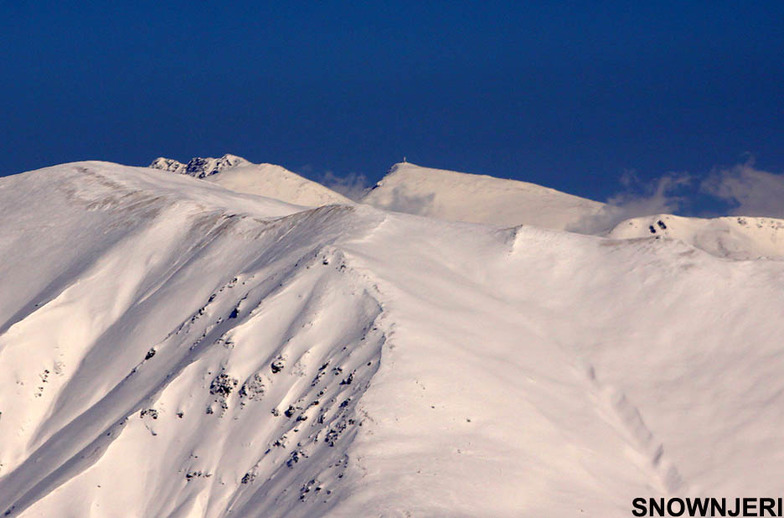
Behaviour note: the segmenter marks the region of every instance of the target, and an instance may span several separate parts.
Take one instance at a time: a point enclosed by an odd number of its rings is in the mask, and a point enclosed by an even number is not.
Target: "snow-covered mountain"
[[[228,189],[188,176],[98,162],[83,161],[0,179],[0,409],[0,512],[8,516],[191,517],[357,516],[630,517],[632,498],[699,495],[718,497],[778,496],[784,471],[784,344],[784,262],[765,259],[742,261],[713,256],[678,239],[626,239],[581,235],[520,225],[507,228],[415,217],[357,204],[307,208]],[[487,203],[479,193],[463,203],[483,213]],[[659,219],[673,232],[689,224],[664,216]],[[548,220],[551,226],[566,225],[562,215]],[[556,194],[543,210],[564,200]]]
[[[749,217],[726,217],[709,219],[680,217],[672,215],[657,215],[630,219],[622,222],[609,233],[612,238],[629,239],[655,236],[680,240],[716,256],[737,259],[754,259],[762,257],[778,259],[784,259],[784,220],[771,218]]]
[[[500,226],[530,225],[548,229],[574,231],[620,239],[630,239],[652,237],[677,239],[716,256],[735,259],[784,258],[784,221],[771,218],[740,217],[705,219],[660,214],[629,219],[608,227],[602,223],[615,221],[622,209],[529,183],[486,176],[420,167],[409,163],[400,163],[392,167],[389,173],[364,197],[363,202],[382,209],[425,216],[445,220],[482,223]]]
[[[208,181],[237,192],[257,195],[280,200],[297,205],[314,207],[331,204],[351,204],[350,200],[320,184],[309,180],[280,166],[269,164],[253,164],[245,159],[234,155],[227,154],[219,158],[193,158],[186,165],[168,158],[157,158],[148,167],[190,176]]]
[[[558,230],[564,230],[588,217],[598,214],[605,205],[601,203],[574,196],[534,184],[486,176],[422,167],[406,162],[394,165],[386,176],[364,197],[363,202],[383,209],[454,221],[494,224],[504,226],[527,224]]]

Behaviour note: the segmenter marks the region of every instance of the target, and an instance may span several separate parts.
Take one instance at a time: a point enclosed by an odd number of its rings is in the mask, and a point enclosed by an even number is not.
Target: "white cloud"
[[[331,171],[327,171],[322,174],[318,180],[321,184],[341,194],[354,201],[359,201],[369,189],[367,177],[363,174],[359,173],[350,173],[344,176],[338,176]]]
[[[606,207],[598,214],[585,219],[577,224],[572,230],[578,232],[595,234],[609,231],[622,221],[632,218],[658,214],[666,214],[678,212],[683,207],[686,198],[678,193],[693,182],[692,176],[686,173],[669,173],[649,182],[642,182],[634,171],[627,171],[622,175],[620,182],[624,190],[608,199]]]
[[[621,179],[621,184],[626,187],[625,191],[615,195],[608,199],[607,203],[614,207],[639,216],[674,212],[681,208],[684,202],[684,197],[676,194],[681,188],[689,185],[692,181],[691,175],[684,173],[669,173],[649,183],[644,183],[632,172],[626,172]]]
[[[771,173],[753,168],[753,163],[748,163],[716,171],[702,182],[701,188],[704,192],[720,199],[733,205],[731,213],[735,215],[754,216],[762,216],[784,218],[784,175]]]

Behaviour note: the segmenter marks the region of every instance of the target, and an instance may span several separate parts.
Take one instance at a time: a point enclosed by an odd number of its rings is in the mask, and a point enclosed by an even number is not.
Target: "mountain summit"
[[[225,153],[221,158],[203,158],[197,157],[184,164],[176,160],[162,157],[156,159],[148,167],[190,176],[220,185],[225,188],[239,193],[252,194],[276,199],[297,205],[313,207],[332,204],[352,204],[352,201],[338,193],[316,182],[307,179],[280,166],[266,163],[255,164],[241,157]]]
[[[386,176],[364,197],[363,202],[383,209],[448,220],[509,226],[521,224],[529,224],[545,228],[564,230],[586,218],[598,214],[603,208],[604,204],[530,183],[481,175],[422,167],[408,162],[395,164]]]
[[[148,167],[191,176],[202,179],[208,176],[213,175],[230,168],[252,164],[244,158],[235,155],[225,154],[219,158],[207,157],[209,158],[195,157],[185,164],[173,159],[162,157],[157,158]]]

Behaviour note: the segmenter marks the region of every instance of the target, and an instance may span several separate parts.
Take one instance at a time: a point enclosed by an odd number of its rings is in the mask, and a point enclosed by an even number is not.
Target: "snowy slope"
[[[166,158],[158,158],[151,163],[151,168],[182,174],[205,180],[237,192],[267,197],[298,205],[313,207],[332,204],[353,204],[350,200],[320,184],[306,179],[280,166],[269,164],[253,164],[243,158],[227,154],[220,158],[194,158],[185,164]]]
[[[680,217],[672,215],[656,215],[627,220],[620,223],[609,233],[610,237],[628,239],[656,236],[681,240],[716,256],[734,259],[753,259],[763,257],[777,259],[784,259],[784,220],[771,218],[749,217],[726,217],[709,219]]]
[[[315,182],[306,179],[282,167],[271,164],[253,164],[246,166],[232,168],[204,179],[208,181],[237,192],[260,195],[304,206],[314,207],[332,204],[354,204],[349,199]]]
[[[784,333],[784,263],[777,261],[727,261],[676,240],[602,238],[518,226],[506,229],[393,214],[360,205],[308,209],[229,191],[189,177],[95,162],[63,165],[0,180],[0,369],[0,503],[9,516],[549,516],[629,517],[632,498],[664,495],[777,496],[784,471],[784,350],[780,338]]]
[[[505,226],[528,224],[540,227],[562,230],[574,225],[585,218],[599,213],[604,205],[596,202],[525,182],[422,167],[409,163],[399,163],[392,167],[389,173],[364,197],[363,202],[383,209],[455,221],[495,224]]]

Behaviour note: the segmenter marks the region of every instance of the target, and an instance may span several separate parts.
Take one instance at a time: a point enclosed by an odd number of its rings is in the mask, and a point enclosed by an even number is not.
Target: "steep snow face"
[[[79,163],[2,179],[0,197],[4,208],[2,254],[14,260],[1,266],[0,367],[8,376],[0,391],[0,501],[7,516],[218,516],[236,508],[239,516],[277,516],[312,508],[303,502],[340,499],[339,484],[347,468],[347,449],[362,420],[356,406],[379,364],[384,335],[375,323],[382,310],[368,283],[347,266],[331,243],[341,234],[361,236],[379,217],[351,218],[351,207],[327,207],[311,211],[252,196],[244,196],[183,176],[165,176],[152,171],[98,163]]]
[[[545,228],[563,230],[601,211],[603,204],[525,182],[422,167],[407,162],[394,165],[389,173],[364,197],[363,202],[383,209],[449,220],[510,226],[522,224],[529,224]]]
[[[229,154],[226,154],[219,158],[208,158],[194,157],[186,164],[181,163],[177,160],[160,157],[154,160],[149,167],[163,170],[180,174],[184,174],[198,178],[204,178],[218,173],[227,169],[240,166],[249,165],[250,162],[241,157]]]
[[[716,258],[678,240],[601,238],[520,226],[506,229],[387,213],[362,205],[309,209],[236,193],[187,177],[101,163],[80,163],[0,179],[0,294],[0,458],[0,512],[13,516],[549,516],[629,517],[632,497],[777,495],[784,472],[784,350],[780,338],[784,333],[784,263],[770,260],[732,261]]]
[[[712,219],[688,218],[670,215],[659,215],[630,219],[618,224],[609,234],[612,238],[628,239],[653,236],[677,239],[685,242],[716,256],[734,259],[752,259],[761,258],[784,259],[784,221],[779,219],[752,217],[725,217]]]
[[[306,179],[282,167],[271,164],[253,164],[242,158],[227,154],[218,159],[210,158],[194,158],[186,165],[171,159],[159,158],[152,162],[150,167],[180,174],[184,174],[208,181],[237,192],[267,197],[302,206],[311,207],[333,204],[354,204],[350,200],[320,184]]]

